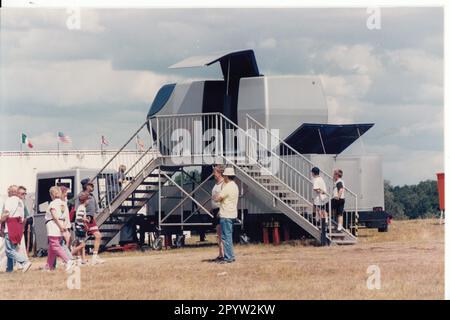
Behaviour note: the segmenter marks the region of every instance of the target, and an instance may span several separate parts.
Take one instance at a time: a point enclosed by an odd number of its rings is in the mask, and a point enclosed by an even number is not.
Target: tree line
[[[393,186],[389,181],[385,180],[384,184],[385,200],[385,208],[386,212],[392,215],[394,219],[412,219],[438,217],[439,215],[439,198],[438,194],[437,181],[433,180],[429,180],[423,181],[415,185]]]

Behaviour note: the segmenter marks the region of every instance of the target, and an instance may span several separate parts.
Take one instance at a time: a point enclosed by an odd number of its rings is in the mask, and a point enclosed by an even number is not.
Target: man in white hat
[[[213,200],[219,202],[219,213],[221,232],[224,250],[224,258],[218,263],[231,263],[235,261],[233,250],[233,227],[234,221],[237,217],[237,210],[239,195],[239,190],[237,184],[233,181],[234,179],[235,173],[233,168],[225,168],[223,174],[224,180],[222,190],[217,194],[213,196]]]

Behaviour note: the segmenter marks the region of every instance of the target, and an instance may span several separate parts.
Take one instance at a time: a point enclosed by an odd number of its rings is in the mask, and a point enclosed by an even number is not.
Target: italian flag
[[[26,144],[28,147],[29,148],[33,148],[33,144],[31,142],[28,138],[26,134],[22,133],[21,138],[21,140],[22,144]]]

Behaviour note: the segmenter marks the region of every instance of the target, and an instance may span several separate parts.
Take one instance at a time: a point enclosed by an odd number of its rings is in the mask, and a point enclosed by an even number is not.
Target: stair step
[[[131,194],[153,194],[158,191],[156,190],[136,190]]]
[[[101,225],[122,225],[125,223],[123,222],[113,221],[107,220]]]
[[[331,237],[337,237],[344,238],[348,235],[347,234],[346,235],[343,231],[342,233],[331,233]]]
[[[143,207],[141,206],[122,206],[118,208],[118,212],[120,212],[120,214],[133,215],[137,213],[135,212],[131,212],[129,211],[135,210],[139,210]]]
[[[124,201],[129,201],[140,202],[144,201],[146,202],[152,198],[150,197],[130,197],[132,198],[128,198]]]
[[[124,213],[115,213],[110,215],[112,216],[110,217],[119,217],[117,218],[124,217],[129,217],[137,215],[134,213],[131,214],[130,212],[130,214]]]
[[[280,197],[280,199],[287,201],[301,201],[301,199],[296,197],[282,197],[284,196]]]
[[[166,173],[170,172],[174,172],[178,171],[183,167],[181,166],[165,166],[164,165],[160,166],[160,168],[161,170],[166,172]]]
[[[300,204],[296,203],[294,204],[290,204],[291,207],[296,208],[309,208],[310,206],[306,204]]]
[[[157,181],[144,181],[140,184],[142,185],[146,185],[155,186],[159,185],[159,182]],[[161,183],[163,183],[162,180]]]
[[[354,240],[334,240],[333,238],[333,242],[336,244],[341,245],[350,244],[354,244],[358,241]]]
[[[116,229],[106,228],[102,229],[104,228],[100,228],[100,232],[103,233],[116,233],[120,231],[120,229]]]
[[[158,178],[160,175],[157,173],[150,173],[150,174],[146,176],[149,178]],[[162,171],[161,170],[161,175],[162,179],[163,177],[165,178],[163,175],[163,173],[167,173]]]
[[[268,187],[272,186],[276,187],[274,186],[279,187],[283,187],[283,185],[279,183],[269,182],[262,182],[261,184],[264,186]]]

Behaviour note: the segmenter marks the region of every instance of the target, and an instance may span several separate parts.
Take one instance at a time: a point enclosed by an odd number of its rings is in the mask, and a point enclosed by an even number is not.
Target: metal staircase
[[[146,121],[131,137],[127,142],[107,163],[94,178],[98,183],[98,195],[100,212],[96,219],[103,236],[102,245],[107,245],[122,228],[161,188],[166,182],[173,182],[171,168],[179,166],[201,166],[217,164],[226,164],[235,168],[237,178],[248,186],[257,196],[270,202],[275,209],[283,213],[313,237],[320,241],[322,229],[319,220],[314,216],[312,206],[312,182],[308,177],[312,164],[304,157],[278,139],[268,130],[251,117],[247,117],[247,126],[246,130],[238,126],[221,113],[207,113],[203,114],[169,115],[155,116]],[[330,214],[329,223],[326,227],[326,236],[330,244],[351,244],[356,242],[356,238],[347,230],[343,232],[336,232],[336,225]],[[117,170],[121,164],[127,167],[124,173],[125,180],[120,182]],[[186,191],[185,196],[189,198],[208,214],[207,209]],[[326,182],[332,177],[325,175]],[[261,132],[265,138],[260,140]],[[357,202],[355,194],[355,211]],[[266,144],[269,139],[272,144]]]

